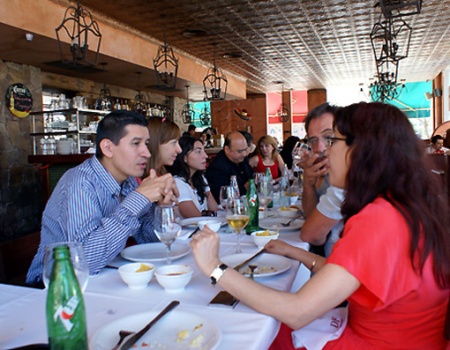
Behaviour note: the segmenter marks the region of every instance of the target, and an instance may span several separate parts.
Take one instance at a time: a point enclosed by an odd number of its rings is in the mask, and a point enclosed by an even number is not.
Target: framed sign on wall
[[[33,100],[31,92],[25,85],[18,83],[10,85],[7,89],[5,98],[6,100],[6,104],[11,113],[17,117],[24,118],[28,116],[32,109],[33,104]]]

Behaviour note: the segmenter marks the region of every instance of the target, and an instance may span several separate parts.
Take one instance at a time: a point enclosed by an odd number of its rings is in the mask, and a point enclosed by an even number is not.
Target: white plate
[[[221,222],[222,225],[226,224],[226,221],[224,217],[216,217],[202,216],[200,217],[195,217],[183,219],[181,221],[181,225],[185,227],[197,227],[199,221],[217,221]]]
[[[287,231],[297,230],[301,228],[303,226],[304,220],[305,219],[299,218],[298,218],[291,222],[291,224],[287,227],[284,226],[280,223],[285,223],[291,219],[286,217],[281,218],[277,217],[278,218],[269,218],[260,220],[259,223],[260,228],[264,229],[275,230],[279,230],[280,232]]]
[[[174,310],[167,314],[152,327],[137,343],[132,349],[200,349],[209,350],[216,349],[221,340],[221,331],[215,322],[202,316],[177,310]],[[156,316],[158,312],[154,312],[142,313],[129,316],[113,321],[103,326],[94,334],[89,343],[91,350],[111,350],[119,340],[119,331],[124,330],[136,332],[143,328],[152,319]],[[189,331],[189,336],[185,339],[177,343],[178,333],[183,331]],[[195,339],[199,340],[200,346],[193,347],[190,342]],[[194,330],[198,325],[202,325],[199,329]]]
[[[253,260],[249,263],[256,265],[268,268],[274,268],[276,271],[270,271],[259,273],[256,268],[255,272],[254,277],[267,277],[277,275],[282,273],[286,271],[290,268],[292,264],[291,260],[282,256],[271,254],[264,253]],[[243,253],[245,254],[235,254],[223,257],[222,256],[220,260],[224,263],[232,267],[236,266],[252,256],[254,254]],[[240,270],[242,271],[245,267]]]
[[[167,247],[165,244],[157,242],[159,243],[150,243],[131,246],[125,249],[121,252],[121,256],[125,259],[138,262],[148,262],[161,261],[166,260]],[[178,259],[188,254],[191,250],[189,245],[174,242],[171,247],[171,259],[174,260]]]

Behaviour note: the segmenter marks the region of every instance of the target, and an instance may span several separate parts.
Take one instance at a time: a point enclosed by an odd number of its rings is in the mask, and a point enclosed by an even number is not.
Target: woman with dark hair
[[[269,135],[265,135],[260,138],[257,143],[256,151],[256,155],[249,159],[249,162],[255,173],[256,172],[260,172],[264,173],[267,167],[270,169],[272,177],[274,180],[279,178],[282,174],[284,166],[284,162],[278,152],[277,143],[275,139]]]
[[[190,136],[182,136],[179,141],[182,151],[178,155],[172,167],[168,168],[174,176],[179,192],[178,205],[180,213],[185,218],[201,216],[203,210],[214,211],[218,210],[218,206],[210,191],[208,183],[203,173],[206,168],[206,161],[208,156],[205,152],[203,143],[201,139]]]
[[[155,117],[148,118],[148,126],[150,135],[149,148],[152,157],[149,160],[149,169],[155,169],[158,176],[163,175],[167,173],[166,166],[171,166],[175,160],[177,156],[181,151],[178,141],[180,137],[180,129],[175,123],[165,118]]]
[[[290,170],[291,170],[293,161],[292,154],[293,149],[296,144],[296,143],[300,141],[300,138],[296,136],[289,136],[284,142],[282,150],[280,151],[280,155],[285,163]]]
[[[300,329],[347,300],[348,304],[348,324],[339,338],[320,346],[326,349],[444,349],[447,343],[444,337],[444,323],[450,291],[450,230],[448,208],[441,186],[430,171],[422,145],[406,116],[396,107],[380,103],[359,103],[338,110],[335,117],[334,134],[324,137],[330,168],[330,184],[347,190],[342,209],[345,225],[340,239],[334,246],[330,256],[326,259],[286,244],[270,242],[265,246],[269,252],[281,254],[299,260],[315,274],[296,294],[277,291],[261,285],[222,265],[218,257],[219,236],[207,229],[199,232],[191,242],[196,262],[204,274],[214,277],[220,286],[257,311],[271,315],[284,323],[271,349],[294,349],[293,340],[303,330],[293,331],[289,328]]]

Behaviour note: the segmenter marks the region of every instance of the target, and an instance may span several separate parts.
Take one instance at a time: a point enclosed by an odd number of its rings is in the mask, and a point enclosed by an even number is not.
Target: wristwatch
[[[222,263],[221,263],[214,269],[210,275],[210,277],[212,285],[215,285],[220,279],[223,276],[224,272],[228,267],[226,264]]]

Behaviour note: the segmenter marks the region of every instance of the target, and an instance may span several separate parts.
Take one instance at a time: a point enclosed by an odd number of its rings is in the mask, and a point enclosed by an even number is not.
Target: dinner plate
[[[250,263],[259,266],[255,271],[254,276],[255,278],[262,277],[267,277],[277,275],[282,273],[286,271],[290,268],[292,264],[291,260],[282,256],[271,254],[265,253],[253,259]],[[252,256],[253,254],[244,253],[242,254],[235,254],[226,256],[219,259],[224,263],[232,267],[236,266]],[[265,268],[264,271],[258,271],[258,268]],[[245,272],[245,266],[239,271]],[[247,276],[248,276],[248,273],[243,273]]]
[[[221,330],[214,321],[199,315],[182,311],[174,310],[167,314],[160,320],[143,336],[138,341],[131,349],[196,349],[211,350],[216,349],[221,340]],[[91,350],[109,350],[113,348],[119,340],[119,330],[125,330],[135,332],[139,331],[159,313],[157,312],[148,312],[128,316],[111,322],[103,326],[94,334],[89,343]],[[187,336],[181,340],[180,332]]]
[[[281,217],[277,217],[275,218],[271,218],[263,219],[259,221],[259,226],[263,229],[273,229],[278,230],[281,232],[296,230],[300,229],[304,223],[304,219],[300,218],[298,218],[293,221],[292,221],[290,225],[286,227],[281,224],[281,223],[285,223],[291,219],[286,217],[280,218]]]
[[[166,260],[167,256],[167,246],[162,243],[149,243],[145,244],[141,244],[132,246],[124,249],[121,253],[121,256],[125,259],[138,262],[150,262],[161,261]],[[189,245],[180,243],[174,242],[171,247],[171,259],[175,260],[185,256],[191,251]]]
[[[198,222],[203,221],[217,221],[221,222],[221,226],[222,225],[226,224],[226,221],[224,217],[216,217],[203,216],[199,217],[195,217],[183,219],[181,221],[181,225],[185,227],[196,227],[198,226]]]

